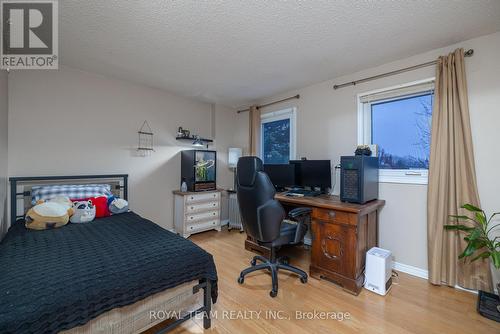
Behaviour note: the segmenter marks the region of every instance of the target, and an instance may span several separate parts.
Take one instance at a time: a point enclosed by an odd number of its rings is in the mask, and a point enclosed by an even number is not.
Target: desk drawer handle
[[[336,214],[336,212],[334,211],[329,211],[329,215],[331,218],[335,218]]]

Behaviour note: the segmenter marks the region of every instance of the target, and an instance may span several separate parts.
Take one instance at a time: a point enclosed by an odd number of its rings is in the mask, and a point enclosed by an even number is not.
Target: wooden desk
[[[356,295],[360,292],[364,279],[365,255],[370,248],[378,245],[378,212],[386,202],[382,200],[375,200],[361,205],[341,202],[338,196],[323,195],[316,197],[289,197],[279,193],[275,197],[287,209],[302,206],[313,208],[311,218],[312,248],[310,270],[310,275],[315,278],[325,278],[339,284],[347,291]],[[245,245],[246,249],[266,255],[269,249],[256,244],[253,240],[247,239]]]

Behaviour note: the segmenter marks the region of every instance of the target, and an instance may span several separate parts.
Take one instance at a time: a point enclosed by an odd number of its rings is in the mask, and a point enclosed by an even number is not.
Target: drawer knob
[[[329,215],[332,219],[333,218],[336,216],[336,212],[334,211],[329,211]]]

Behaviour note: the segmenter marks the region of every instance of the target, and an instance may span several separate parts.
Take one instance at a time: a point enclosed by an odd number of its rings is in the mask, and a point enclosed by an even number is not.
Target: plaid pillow
[[[112,196],[110,184],[86,184],[84,185],[59,185],[37,186],[32,187],[31,196],[32,194],[32,204],[35,205],[38,200],[47,200],[56,197],[60,196],[64,196],[73,199],[79,199],[100,196]]]

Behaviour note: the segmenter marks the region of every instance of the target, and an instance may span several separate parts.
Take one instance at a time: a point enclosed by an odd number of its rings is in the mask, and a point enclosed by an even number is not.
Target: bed
[[[157,332],[163,333],[198,314],[203,315],[204,328],[210,328],[210,305],[217,300],[217,274],[212,256],[191,242],[132,212],[97,219],[93,222],[82,224],[69,224],[60,228],[40,231],[29,230],[24,227],[23,216],[32,184],[63,182],[94,182],[99,180],[113,183],[114,192],[127,199],[127,175],[94,175],[73,177],[11,178],[11,216],[14,222],[0,245],[0,333],[135,333],[165,323]]]

